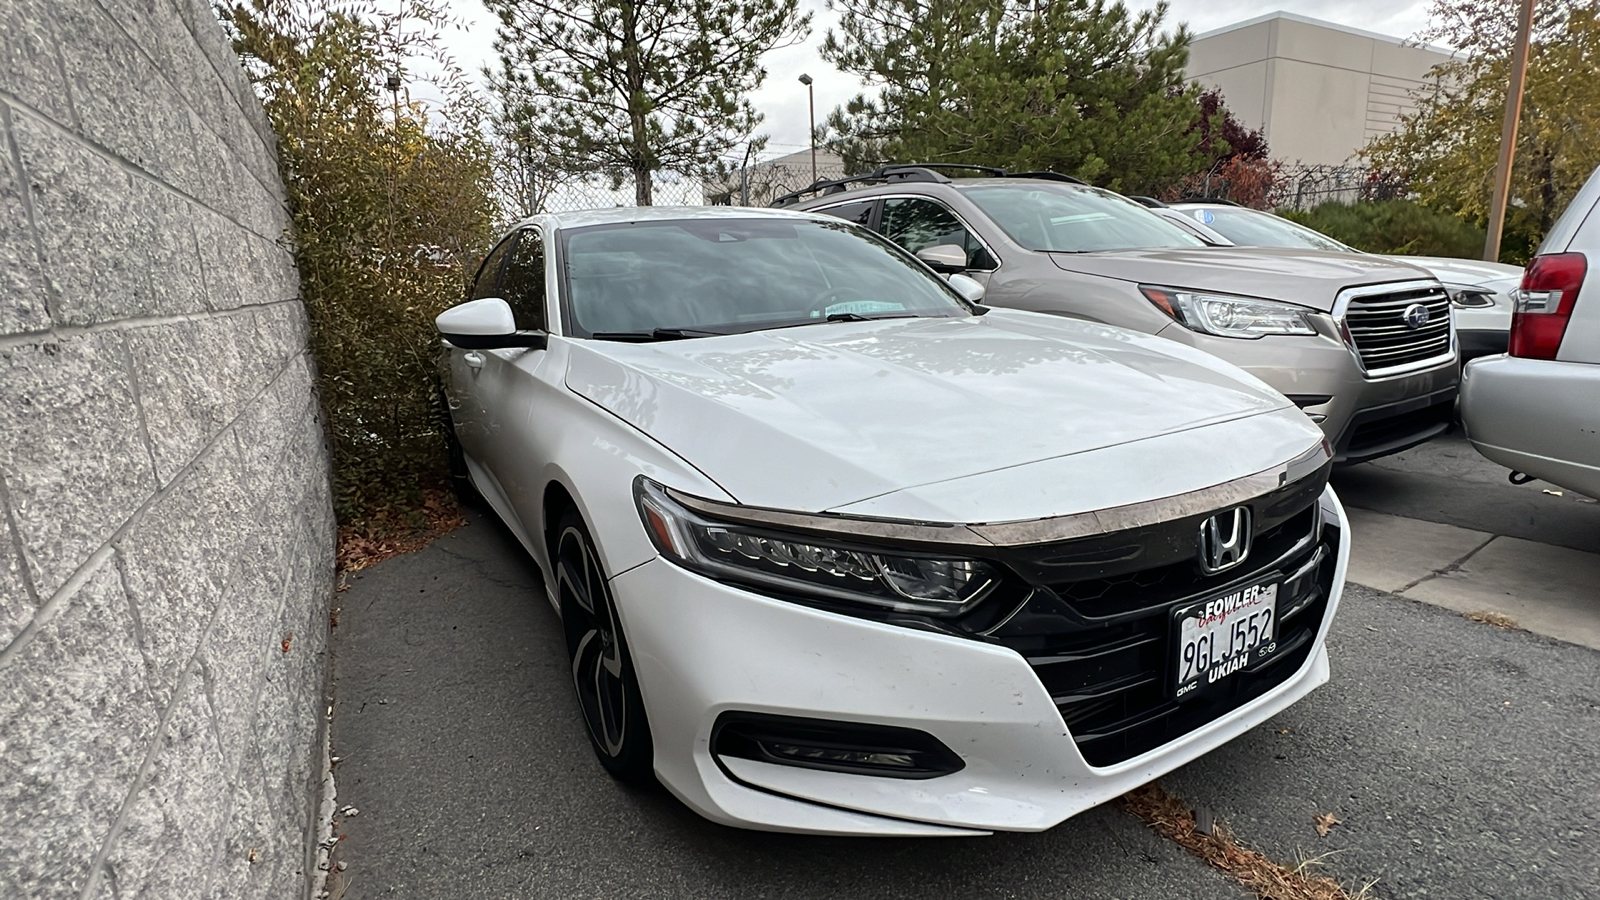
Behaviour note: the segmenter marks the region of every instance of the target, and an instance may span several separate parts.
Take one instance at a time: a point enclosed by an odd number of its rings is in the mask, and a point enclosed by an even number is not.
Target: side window
[[[469,299],[479,299],[497,296],[498,277],[506,254],[515,238],[508,238],[493,249],[480,265]]]
[[[899,198],[885,200],[879,230],[887,237],[913,253],[934,246],[949,244],[960,246],[967,252],[969,267],[975,269],[994,269],[997,264],[981,244],[948,209],[935,201],[919,198]]]
[[[511,305],[518,330],[547,330],[545,315],[545,268],[542,236],[536,228],[526,228],[515,237],[515,245],[503,274],[500,287],[501,296]]]
[[[851,221],[862,226],[868,226],[875,201],[868,200],[831,207],[817,211]]]

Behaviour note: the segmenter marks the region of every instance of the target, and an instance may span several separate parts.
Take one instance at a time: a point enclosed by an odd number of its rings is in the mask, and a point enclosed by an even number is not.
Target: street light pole
[[[1491,262],[1498,261],[1509,191],[1509,183],[1519,122],[1531,29],[1534,0],[1521,0],[1517,35],[1513,52],[1503,125],[1484,251],[1484,259]]]
[[[811,168],[812,170],[813,184],[818,180],[817,161],[813,79],[807,74],[800,74],[799,81],[807,87],[809,112]]]

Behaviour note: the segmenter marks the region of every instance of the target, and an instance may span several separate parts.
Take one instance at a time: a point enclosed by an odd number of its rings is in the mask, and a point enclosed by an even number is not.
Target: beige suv
[[[774,205],[829,213],[879,231],[943,273],[963,272],[986,285],[985,304],[1060,314],[1157,334],[1198,347],[1245,369],[1294,401],[1329,436],[1338,462],[1355,463],[1407,449],[1451,428],[1459,368],[1450,302],[1444,287],[1423,269],[1375,256],[1311,250],[1212,246],[1125,197],[1052,173],[1011,174],[983,167],[936,167],[976,170],[980,177],[952,179],[928,166],[894,166],[857,178],[821,183],[778,199]]]

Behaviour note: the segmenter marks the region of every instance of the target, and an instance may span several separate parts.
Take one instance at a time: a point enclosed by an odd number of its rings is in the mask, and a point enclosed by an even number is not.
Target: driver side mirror
[[[948,283],[959,294],[970,303],[977,304],[981,302],[986,293],[986,287],[979,281],[963,274],[954,274],[949,276]]]
[[[446,310],[435,317],[435,325],[441,336],[455,346],[464,349],[545,348],[548,336],[542,332],[520,332],[516,330],[514,313],[508,303],[501,298],[490,297],[468,301]]]
[[[968,259],[966,251],[961,246],[953,244],[943,244],[925,248],[917,252],[916,256],[937,272],[945,275],[966,272]]]

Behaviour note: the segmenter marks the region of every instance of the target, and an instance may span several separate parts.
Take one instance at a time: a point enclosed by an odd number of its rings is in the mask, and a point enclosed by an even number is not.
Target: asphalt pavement
[[[1541,481],[1514,486],[1506,480],[1511,471],[1480,456],[1459,430],[1393,456],[1335,471],[1332,482],[1346,506],[1600,554],[1600,503]]]
[[[707,823],[662,790],[629,791],[611,781],[592,758],[572,696],[558,621],[543,595],[534,566],[499,523],[474,511],[469,524],[415,554],[392,559],[351,579],[334,632],[335,704],[332,735],[339,806],[359,811],[340,820],[332,898],[665,897],[712,898],[1240,898],[1246,892],[1114,806],[1102,807],[1041,834],[934,840],[847,840],[744,832]],[[1501,631],[1438,608],[1352,585],[1330,638],[1334,680],[1271,722],[1162,781],[1170,791],[1214,810],[1242,841],[1287,864],[1316,856],[1320,870],[1373,897],[1600,897],[1600,652],[1520,631]],[[1316,835],[1312,816],[1332,812],[1340,821],[1325,838]]]

